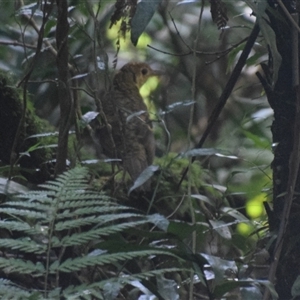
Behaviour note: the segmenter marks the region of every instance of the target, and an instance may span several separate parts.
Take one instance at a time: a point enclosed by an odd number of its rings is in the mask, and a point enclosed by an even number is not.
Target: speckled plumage
[[[104,154],[112,158],[118,158],[122,159],[123,167],[129,174],[134,182],[142,171],[153,163],[155,151],[155,141],[152,129],[152,126],[147,109],[139,90],[149,77],[157,75],[146,63],[128,63],[118,71],[113,80],[113,89],[104,98],[102,102],[103,110],[109,125],[102,133],[100,137],[100,142],[102,146]],[[151,188],[149,179],[141,188],[141,190],[148,190]],[[111,140],[113,137],[114,145]],[[109,135],[108,130],[112,133]]]

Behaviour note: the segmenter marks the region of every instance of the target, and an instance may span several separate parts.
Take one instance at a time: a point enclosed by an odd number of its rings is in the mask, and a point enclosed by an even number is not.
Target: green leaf
[[[257,1],[256,4],[249,0],[244,0],[247,4],[255,13],[260,29],[267,44],[270,48],[272,54],[273,60],[273,76],[272,85],[274,86],[278,78],[278,74],[282,59],[280,53],[278,52],[275,33],[271,27],[269,18],[266,12],[269,6],[267,1],[266,0],[262,1]]]
[[[166,218],[163,216],[159,214],[152,214],[147,216],[148,221],[152,223],[160,229],[164,231],[167,231],[168,227],[170,223],[170,221]]]
[[[209,220],[214,230],[222,237],[227,240],[230,240],[232,237],[231,232],[228,226],[228,224],[222,221],[219,221]]]
[[[165,276],[158,276],[157,280],[158,292],[162,295],[164,299],[172,299],[176,300],[179,299],[179,295],[177,291],[177,283],[173,280],[167,279],[163,277]]]
[[[249,219],[247,218],[242,214],[235,209],[234,209],[230,207],[224,207],[221,209],[223,213],[229,215],[237,220],[241,222],[249,222]]]
[[[270,147],[270,141],[268,139],[261,136],[259,136],[250,132],[251,131],[243,130],[244,135],[252,141],[253,141],[256,147],[258,148],[265,149]]]
[[[298,276],[293,284],[291,291],[293,297],[300,296],[300,276]]]
[[[213,294],[215,299],[219,299],[220,298],[225,294],[237,288],[242,287],[251,287],[254,282],[252,281],[243,280],[236,281],[232,280],[228,280],[221,284],[218,284],[215,289]],[[258,298],[254,298],[258,300],[260,299]]]
[[[9,180],[5,178],[0,177],[0,194],[6,194],[4,195],[20,193],[24,193],[28,192],[28,188],[25,186],[13,181]]]
[[[183,157],[187,157],[202,156],[209,156],[214,155],[220,152],[223,152],[219,149],[211,148],[201,148],[199,149],[193,149],[189,150],[182,154]]]
[[[118,295],[120,290],[121,290],[122,286],[119,282],[107,282],[104,286],[104,290],[103,292],[105,299],[110,300],[116,299]]]
[[[224,281],[224,278],[226,278],[226,274],[230,271],[232,273],[237,273],[237,267],[235,261],[225,260],[215,256],[210,255],[203,253],[200,254],[207,260],[209,264],[212,268],[215,275],[215,280],[217,285],[218,284]]]
[[[44,35],[47,36],[51,33],[51,30],[55,28],[57,23],[57,20],[54,18],[52,18],[48,20],[45,26],[44,32],[45,31]]]
[[[194,230],[195,232],[195,226],[189,225],[188,223],[184,222],[179,222],[171,221],[168,227],[168,233],[175,234],[173,235],[177,236],[183,240],[184,239],[190,236],[190,235]]]
[[[159,169],[159,166],[151,165],[144,170],[143,171],[138,177],[135,181],[133,186],[129,189],[128,194],[128,195],[134,190],[141,186],[152,177],[155,172]]]
[[[229,52],[227,66],[226,74],[227,74],[233,65],[235,60],[236,60],[237,56],[240,51],[242,51],[245,46],[246,42],[243,43],[238,46],[239,47],[234,48]]]
[[[131,40],[134,45],[136,45],[140,36],[144,31],[146,27],[150,21],[156,10],[158,6],[161,2],[162,0],[142,0],[137,4],[137,8],[135,14],[132,19],[131,22]]]

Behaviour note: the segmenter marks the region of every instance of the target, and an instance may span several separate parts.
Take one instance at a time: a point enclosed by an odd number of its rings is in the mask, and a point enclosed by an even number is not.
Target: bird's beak
[[[164,75],[164,72],[160,70],[152,70],[151,75],[152,76],[160,76]]]

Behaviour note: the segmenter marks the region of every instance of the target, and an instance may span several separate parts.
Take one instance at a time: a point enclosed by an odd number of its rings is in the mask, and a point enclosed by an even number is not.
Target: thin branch
[[[217,120],[225,105],[239,77],[248,57],[253,46],[258,36],[260,30],[258,24],[256,23],[249,37],[241,55],[227,83],[221,95],[217,104],[209,118],[207,126],[204,132],[202,137],[198,143],[195,148],[198,149],[202,147],[206,139],[210,133]],[[187,167],[184,172],[178,185],[178,190],[180,186],[188,171]],[[197,157],[192,157],[192,161],[193,163]]]
[[[36,50],[37,47],[33,45],[30,45],[25,43],[19,42],[15,40],[12,41],[0,40],[0,45],[14,46],[17,47],[19,46],[24,48],[25,47],[31,49]]]
[[[294,19],[285,6],[282,2],[281,0],[277,0],[277,2],[283,11],[283,12],[286,16],[288,19],[296,29],[298,32],[299,33],[300,33],[300,29],[297,22]]]
[[[17,155],[17,148],[22,130],[24,130],[25,126],[24,127],[27,107],[27,84],[33,71],[38,58],[38,56],[41,51],[43,41],[44,31],[45,25],[49,17],[50,11],[51,13],[52,6],[50,6],[50,9],[48,14],[44,12],[42,20],[42,24],[39,30],[38,31],[38,40],[35,55],[30,65],[29,69],[18,86],[23,82],[24,82],[23,91],[23,105],[21,117],[18,126],[14,139],[11,151],[10,158],[10,164],[9,179],[11,178],[13,170],[14,165],[16,161]]]
[[[60,116],[59,133],[57,153],[56,159],[55,174],[57,175],[65,171],[66,167],[66,162],[68,151],[68,134],[71,123],[71,119],[73,116],[73,107],[72,98],[69,87],[69,72],[68,59],[69,55],[68,50],[68,35],[69,31],[68,14],[68,5],[67,0],[57,0],[57,6],[58,12],[56,32],[56,41],[58,50],[57,53],[58,84],[58,90],[60,110]]]
[[[147,47],[148,47],[156,51],[167,55],[174,56],[187,56],[193,53],[192,51],[188,51],[187,53],[176,54],[178,53],[172,53],[158,49],[148,44]]]
[[[229,48],[222,51],[211,52],[201,51],[197,51],[191,48],[189,49],[191,50],[185,53],[171,53],[154,47],[148,44],[147,47],[148,47],[158,52],[168,55],[172,56],[176,56],[180,57],[183,56],[187,56],[195,53],[197,57],[201,55],[215,55],[219,56],[215,59],[219,59],[222,57],[227,55],[228,53],[248,40],[248,37],[245,38],[236,44],[234,44]],[[205,64],[212,63],[210,62],[209,62]],[[214,59],[213,63],[215,61]]]
[[[180,39],[183,43],[188,49],[192,50],[191,48],[185,41],[180,34],[175,21],[172,16],[170,12],[169,11],[169,15],[176,31],[176,32]]]
[[[192,98],[193,103],[190,108],[189,122],[188,127],[188,148],[190,148],[191,142],[191,134],[194,116],[195,103],[196,97],[196,91],[197,63],[195,63],[193,67],[192,74],[192,84],[191,88]],[[191,195],[192,195],[192,177],[190,173],[192,161],[193,160],[189,159],[188,172],[188,198],[192,225],[196,224],[195,208],[194,207]],[[195,50],[198,46],[200,40],[200,36],[201,26],[203,14],[205,3],[205,1],[202,1],[201,9],[198,20],[196,35],[193,46]],[[190,300],[194,299],[194,271],[192,268],[190,274],[189,295]],[[191,237],[192,243],[192,253],[195,254],[197,245],[197,232],[194,230]],[[210,285],[206,285],[207,293],[210,299],[212,299],[212,295],[209,286]],[[195,62],[197,59],[197,55],[196,51],[193,51],[193,57]]]
[[[23,15],[21,16],[27,20],[29,25],[31,25],[34,30],[39,34],[40,30],[34,19],[30,16],[26,14],[21,14]],[[57,51],[49,41],[49,40],[45,39],[47,40],[43,40],[43,43],[47,46],[46,50],[47,49],[52,53],[54,57],[57,57],[58,54]],[[53,8],[48,5],[48,10],[49,8],[48,15],[49,16]],[[74,69],[72,65],[70,64],[68,64],[70,71],[74,71]],[[52,0],[51,3],[52,6],[53,4],[54,0]],[[23,81],[22,79],[21,82]]]

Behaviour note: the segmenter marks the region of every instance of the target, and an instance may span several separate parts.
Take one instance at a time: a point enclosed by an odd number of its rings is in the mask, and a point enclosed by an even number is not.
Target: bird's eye
[[[148,69],[144,68],[141,70],[141,72],[144,76],[145,75],[148,73]]]

